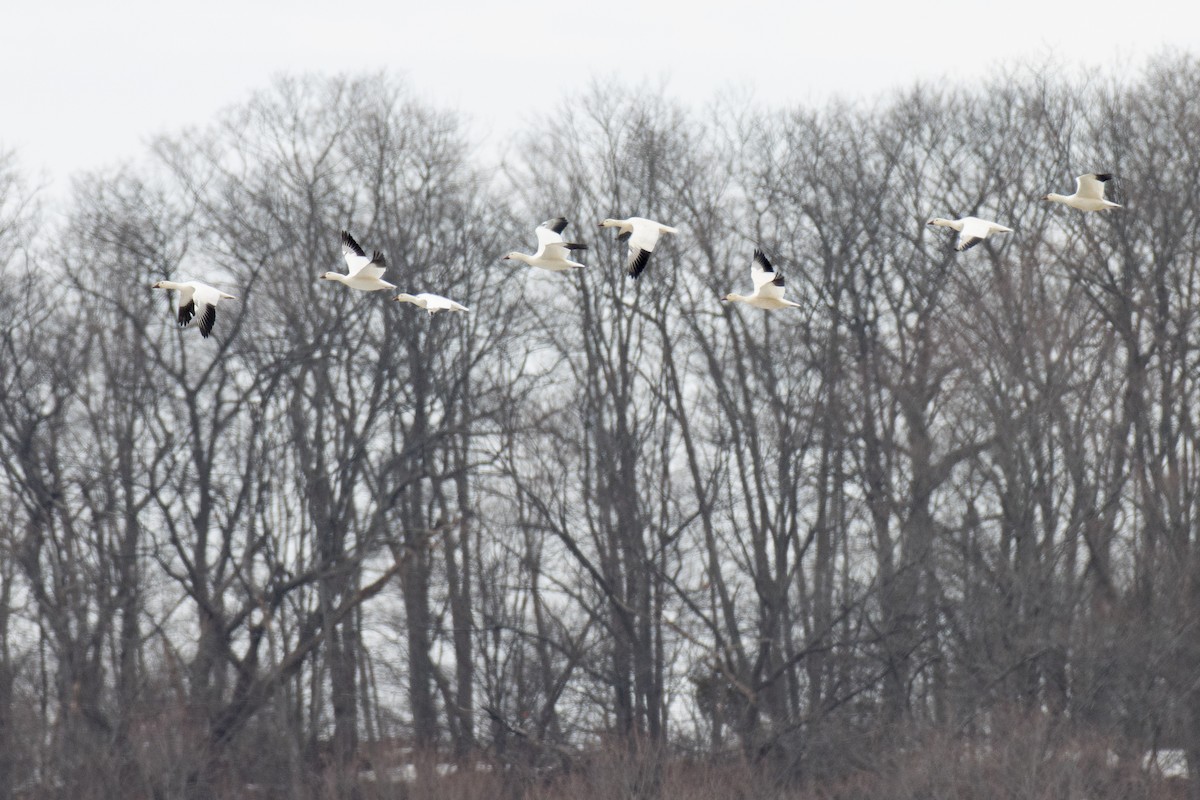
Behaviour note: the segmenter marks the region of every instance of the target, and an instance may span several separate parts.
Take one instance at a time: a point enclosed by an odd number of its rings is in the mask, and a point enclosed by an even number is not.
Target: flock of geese
[[[539,247],[533,255],[513,251],[500,260],[521,262],[529,266],[555,272],[579,269],[587,265],[571,259],[572,252],[587,250],[586,244],[565,241],[562,235],[569,223],[566,218],[558,217],[545,221],[535,229]],[[178,291],[177,323],[181,327],[198,326],[202,337],[210,336],[216,317],[216,308],[220,300],[235,300],[233,296],[199,281],[178,282],[163,280],[154,284],[152,288]],[[342,251],[348,272],[326,272],[319,278],[335,281],[359,291],[395,290],[397,286],[382,279],[387,267],[385,255],[376,249],[369,257],[348,231],[341,232]],[[627,219],[604,219],[599,228],[618,228],[618,240],[628,243],[627,275],[635,280],[643,273],[662,234],[679,234],[679,229],[642,217],[631,217]],[[741,302],[760,309],[773,310],[802,305],[784,298],[785,279],[772,265],[761,249],[755,248],[750,271],[754,289],[751,295],[729,294],[722,299],[731,302]],[[1091,173],[1077,177],[1076,191],[1073,195],[1047,194],[1044,200],[1063,204],[1082,211],[1106,211],[1123,207],[1104,198],[1104,186],[1113,176],[1106,173]],[[961,252],[969,249],[993,234],[1012,232],[1010,228],[995,222],[969,216],[954,220],[935,218],[928,221],[929,226],[948,227],[960,233],[954,250]],[[469,308],[449,298],[423,291],[417,294],[399,293],[394,301],[414,304],[432,315],[440,311],[469,312]]]
[[[1108,173],[1090,173],[1076,178],[1076,192],[1070,196],[1053,193],[1045,195],[1044,200],[1063,204],[1082,211],[1107,211],[1123,207],[1104,198],[1104,185],[1114,177]],[[955,249],[960,252],[970,248],[987,238],[991,234],[1012,232],[1012,229],[998,223],[970,216],[955,220],[936,218],[929,220],[926,225],[948,227],[959,232],[959,238]]]

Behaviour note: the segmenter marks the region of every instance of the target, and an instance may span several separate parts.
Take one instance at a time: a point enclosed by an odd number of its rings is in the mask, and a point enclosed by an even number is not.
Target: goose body
[[[755,248],[751,269],[752,278],[755,289],[752,295],[745,296],[730,292],[723,300],[731,302],[742,302],[757,308],[768,310],[801,306],[797,303],[783,298],[785,283],[783,276],[775,270],[761,249]]]
[[[430,293],[421,293],[414,295],[406,293],[402,293],[393,299],[399,302],[411,303],[426,310],[431,316],[440,311],[470,312],[468,308],[446,297]]]
[[[1012,229],[994,222],[970,216],[955,220],[950,220],[942,218],[935,218],[928,221],[926,225],[948,227],[959,232],[959,235],[955,250],[961,252],[967,250],[987,238],[990,234],[1012,232]]]
[[[209,285],[198,281],[177,282],[164,280],[154,283],[152,288],[178,291],[177,323],[179,327],[198,327],[203,338],[209,337],[216,319],[216,307],[221,299],[232,300],[236,298]]]
[[[572,251],[588,249],[586,244],[566,242],[563,238],[562,233],[569,223],[566,218],[560,217],[547,220],[535,229],[539,245],[538,249],[533,255],[512,251],[500,260],[513,260],[520,261],[530,266],[552,271],[562,271],[581,268],[587,266],[568,258]]]
[[[1109,211],[1123,206],[1107,200],[1104,196],[1106,183],[1114,177],[1108,173],[1091,173],[1084,175],[1078,176],[1076,192],[1068,196],[1052,193],[1045,195],[1044,200],[1063,204],[1085,212],[1094,211]]]
[[[599,223],[600,228],[613,227],[618,228],[618,240],[627,240],[629,249],[626,265],[627,274],[632,278],[637,279],[647,266],[651,255],[662,234],[678,234],[678,229],[649,219],[638,217],[633,217],[626,219],[606,219]]]
[[[329,271],[321,275],[321,279],[337,281],[359,291],[373,291],[397,288],[394,284],[381,280],[386,268],[386,259],[380,251],[374,251],[371,257],[367,257],[364,251],[349,233],[343,229],[341,236],[343,257],[347,265],[347,274]]]

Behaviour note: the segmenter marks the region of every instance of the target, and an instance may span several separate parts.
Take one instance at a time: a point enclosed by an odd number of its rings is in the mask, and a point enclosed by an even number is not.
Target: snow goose
[[[627,274],[636,280],[646,267],[661,234],[678,234],[678,229],[644,218],[634,217],[627,219],[606,219],[599,223],[600,228],[618,227],[618,240],[628,240],[629,250],[627,265]]]
[[[420,293],[416,295],[402,293],[393,299],[399,302],[412,303],[428,311],[431,316],[440,311],[470,312],[468,308],[450,299],[439,295],[428,293]]]
[[[970,216],[955,220],[949,220],[941,218],[935,218],[928,221],[926,225],[948,227],[960,232],[955,250],[960,252],[969,249],[985,239],[991,234],[1011,232],[1011,228],[1002,225],[975,217]]]
[[[775,270],[761,249],[755,248],[751,270],[755,291],[749,297],[730,292],[723,300],[733,302],[743,302],[754,307],[769,310],[792,307],[800,307],[800,304],[783,298],[785,282],[783,276]]]
[[[1077,177],[1076,192],[1072,195],[1068,196],[1052,193],[1045,195],[1044,200],[1063,204],[1086,212],[1091,211],[1105,211],[1123,207],[1104,198],[1105,184],[1114,177],[1108,173],[1091,173]]]
[[[221,299],[235,300],[236,298],[209,285],[196,281],[176,282],[164,280],[154,283],[152,288],[156,289],[175,290],[179,292],[177,317],[178,327],[198,326],[203,338],[209,337],[216,319],[216,306]]]
[[[527,254],[514,251],[507,254],[500,260],[517,260],[531,266],[553,271],[561,271],[582,268],[587,265],[570,260],[568,256],[570,251],[587,249],[586,244],[565,242],[561,234],[569,223],[564,216],[548,220],[537,227],[536,232],[539,245],[538,250],[531,256]]]
[[[386,289],[396,289],[395,285],[381,279],[386,267],[386,260],[381,252],[375,250],[369,259],[363,250],[349,233],[343,229],[341,233],[342,250],[348,269],[347,275],[330,271],[320,275],[322,279],[338,281],[352,288],[363,291],[374,291]]]

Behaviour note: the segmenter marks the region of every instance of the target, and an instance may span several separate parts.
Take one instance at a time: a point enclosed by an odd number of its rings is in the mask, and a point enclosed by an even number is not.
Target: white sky
[[[5,6],[0,25],[0,147],[17,149],[23,168],[61,185],[70,174],[139,156],[151,136],[210,121],[220,108],[240,102],[280,73],[394,70],[425,100],[462,110],[474,119],[473,130],[499,136],[537,123],[536,106],[548,109],[595,78],[664,81],[669,95],[700,104],[723,90],[750,91],[760,104],[819,103],[834,95],[869,98],[893,88],[949,77],[967,83],[1016,60],[1053,61],[1069,71],[1112,62],[1112,70],[1139,69],[1144,60],[1169,48],[1200,54],[1200,11],[1179,0],[1064,2],[1029,0],[902,3],[860,0],[697,2],[656,0],[553,4],[528,0],[358,0],[320,3],[309,0],[195,0],[185,3],[144,0],[116,3],[18,0]]]

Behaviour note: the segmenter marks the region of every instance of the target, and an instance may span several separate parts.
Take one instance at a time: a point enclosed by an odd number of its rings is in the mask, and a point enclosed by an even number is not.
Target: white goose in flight
[[[600,228],[611,227],[618,227],[618,240],[628,240],[629,250],[626,268],[628,276],[637,279],[646,267],[661,234],[678,234],[678,229],[642,217],[632,217],[627,219],[606,219],[599,223]]]
[[[411,303],[428,311],[431,316],[440,311],[469,312],[468,308],[448,298],[439,295],[428,293],[420,293],[416,295],[401,292],[394,300],[400,302]]]
[[[381,279],[386,269],[385,255],[375,250],[369,259],[364,251],[349,233],[343,229],[341,233],[342,250],[348,269],[347,275],[336,272],[328,271],[321,275],[321,279],[334,280],[361,291],[374,291],[386,289],[396,289],[395,285]]]
[[[800,307],[800,304],[783,298],[785,283],[783,276],[775,270],[761,249],[755,248],[751,270],[752,278],[755,289],[753,294],[745,296],[730,292],[723,300],[733,302],[743,302],[754,307],[769,310],[792,307]]]
[[[968,216],[957,220],[950,220],[942,218],[935,218],[928,221],[926,225],[948,227],[960,233],[955,250],[961,252],[973,247],[991,234],[1012,232],[1011,228],[972,216]]]
[[[586,244],[565,242],[561,234],[569,223],[564,216],[547,220],[535,229],[539,245],[538,250],[532,255],[514,251],[507,254],[500,260],[518,260],[530,266],[552,271],[561,271],[582,268],[587,265],[571,260],[568,256],[571,251],[588,249]]]
[[[1114,177],[1108,173],[1091,173],[1076,177],[1077,185],[1076,192],[1069,196],[1053,193],[1047,194],[1043,199],[1047,201],[1056,202],[1084,211],[1108,211],[1122,206],[1108,200],[1104,197],[1106,183]]]
[[[210,336],[216,317],[216,306],[221,299],[235,300],[235,297],[204,283],[196,281],[176,282],[164,280],[155,283],[151,288],[158,289],[175,290],[179,292],[178,302],[177,321],[179,328],[198,327],[202,337],[206,338]]]

